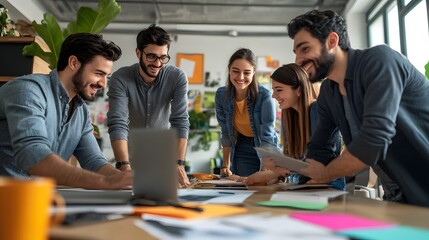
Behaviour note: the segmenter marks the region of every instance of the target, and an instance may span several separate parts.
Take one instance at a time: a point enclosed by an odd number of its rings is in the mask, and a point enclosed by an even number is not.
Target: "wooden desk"
[[[387,202],[357,197],[347,194],[330,201],[328,208],[324,209],[323,212],[333,212],[348,213],[368,218],[375,219],[398,224],[425,228],[429,228],[429,208],[418,207],[409,205]],[[125,239],[129,240],[152,239],[157,239],[150,235],[134,225],[134,222],[140,218],[134,216],[119,220],[100,223],[90,224],[84,226],[66,227],[56,227],[51,230],[51,240],[70,239],[85,239],[104,240]],[[251,189],[259,190],[246,200],[244,205],[250,211],[247,213],[269,212],[276,214],[288,214],[299,210],[287,208],[274,208],[255,206],[253,202],[265,201],[270,199],[272,193],[277,189],[273,186],[263,187],[254,187]]]

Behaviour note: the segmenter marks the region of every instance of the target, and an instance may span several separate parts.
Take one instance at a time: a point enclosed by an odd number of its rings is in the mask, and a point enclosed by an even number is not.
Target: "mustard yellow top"
[[[254,137],[251,126],[250,121],[249,113],[247,108],[246,99],[244,99],[240,101],[235,101],[234,108],[234,118],[233,123],[234,127],[238,132],[247,137]]]

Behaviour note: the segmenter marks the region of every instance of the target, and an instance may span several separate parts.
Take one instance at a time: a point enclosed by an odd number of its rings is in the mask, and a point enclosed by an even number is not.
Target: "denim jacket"
[[[69,117],[69,97],[59,78],[57,70],[53,70],[49,75],[35,74],[19,77],[0,87],[0,133],[0,175],[6,175],[21,178],[27,178],[31,177],[26,171],[37,164],[50,154],[56,154],[65,160],[69,159],[72,154],[76,156],[82,168],[95,172],[108,163],[101,151],[94,136],[88,107],[80,97],[74,97],[74,113]]]
[[[278,147],[278,135],[274,128],[275,118],[275,105],[270,92],[266,87],[259,85],[259,92],[255,103],[251,103],[250,94],[247,97],[247,107],[249,114],[252,131],[254,135],[255,146],[262,146],[268,144]],[[219,88],[216,93],[215,99],[216,105],[216,116],[221,128],[221,143],[223,147],[231,147],[231,160],[234,155],[234,149],[238,134],[237,133],[233,126],[234,106],[235,99],[233,94],[227,97],[227,90],[225,86]]]

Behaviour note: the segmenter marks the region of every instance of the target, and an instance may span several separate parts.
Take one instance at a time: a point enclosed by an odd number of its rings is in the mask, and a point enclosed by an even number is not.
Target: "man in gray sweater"
[[[170,59],[168,53],[171,41],[169,34],[162,28],[153,24],[139,33],[137,37],[137,44],[136,53],[139,63],[118,69],[112,76],[109,83],[109,110],[107,114],[108,119],[107,124],[114,155],[117,162],[116,167],[121,170],[130,170],[128,147],[128,132],[134,128],[172,128],[176,129],[178,137],[177,167],[180,186],[185,187],[190,184],[184,168],[184,161],[186,153],[187,140],[190,126],[187,109],[187,99],[188,85],[186,73],[173,65],[166,65]]]

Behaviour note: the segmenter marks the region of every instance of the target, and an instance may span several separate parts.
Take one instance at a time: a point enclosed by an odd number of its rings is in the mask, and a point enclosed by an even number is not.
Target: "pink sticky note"
[[[297,219],[315,224],[320,226],[325,227],[334,231],[346,230],[355,229],[360,229],[377,228],[393,226],[394,224],[384,222],[365,218],[357,216],[347,214],[337,213],[291,213],[290,217]]]

